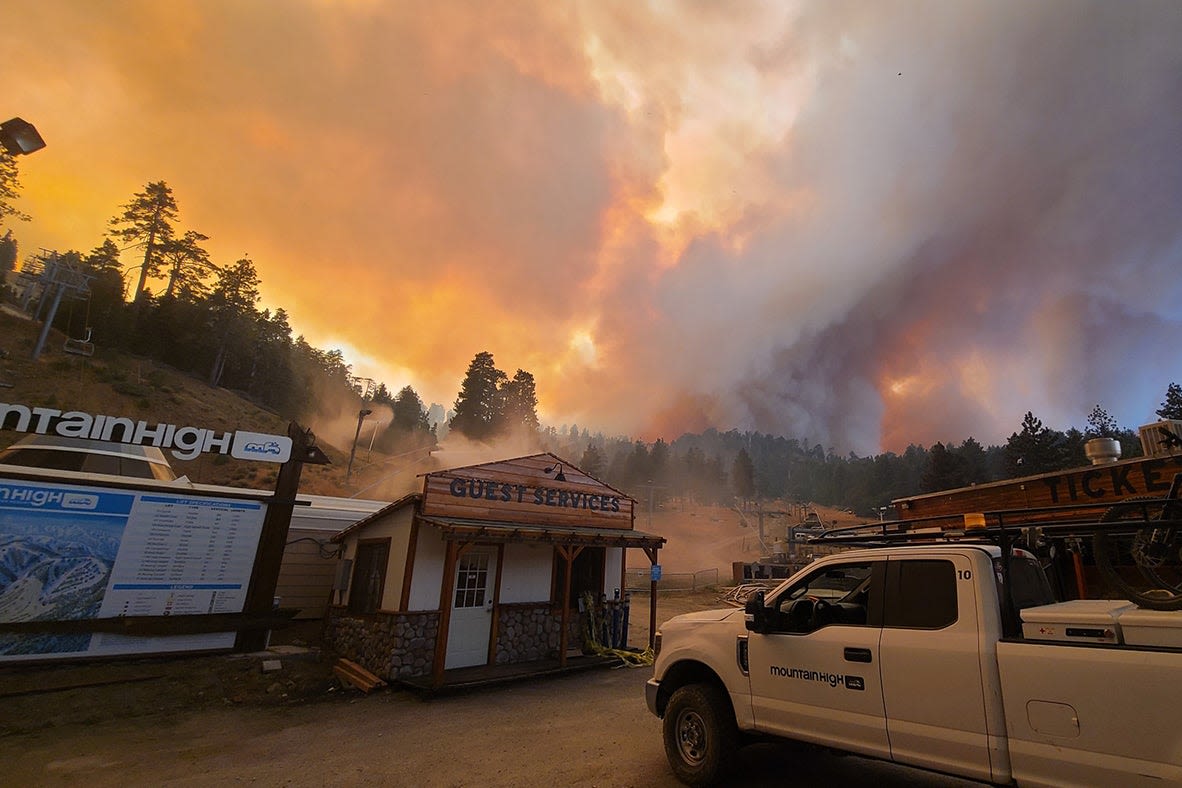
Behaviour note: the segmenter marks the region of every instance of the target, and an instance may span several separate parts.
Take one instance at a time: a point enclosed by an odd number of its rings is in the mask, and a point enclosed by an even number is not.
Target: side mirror
[[[765,591],[757,591],[748,598],[745,604],[745,623],[748,631],[759,633],[765,633],[769,631],[768,620],[768,611],[764,603]]]

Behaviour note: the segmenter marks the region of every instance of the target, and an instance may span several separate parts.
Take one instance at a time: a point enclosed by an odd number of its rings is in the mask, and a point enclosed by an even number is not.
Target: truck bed
[[[1007,640],[998,643],[997,652],[1013,775],[1022,785],[1182,785],[1182,727],[1177,723],[1182,709],[1182,652],[1132,646],[1083,646]]]

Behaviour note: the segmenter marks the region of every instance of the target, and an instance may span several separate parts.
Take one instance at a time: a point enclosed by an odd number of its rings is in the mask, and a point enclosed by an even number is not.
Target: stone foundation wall
[[[326,611],[325,648],[333,655],[350,659],[383,678],[392,679],[426,676],[431,674],[440,619],[439,611],[406,613],[380,612],[369,614],[350,614],[345,607],[331,607]],[[500,605],[498,611],[495,664],[513,664],[557,658],[560,644],[561,613],[547,602]],[[568,648],[581,648],[583,642],[581,614],[572,612],[568,627]]]
[[[355,616],[340,606],[328,609],[324,646],[334,654],[356,662],[377,675],[390,679],[431,675],[440,617],[438,611],[406,613],[390,613],[380,612]]]
[[[500,605],[498,609],[497,638],[495,653],[495,664],[510,664],[557,658],[560,645],[561,621],[561,611],[555,608],[548,602],[536,603],[521,603]],[[578,648],[583,644],[580,614],[572,614],[568,627],[568,648]]]

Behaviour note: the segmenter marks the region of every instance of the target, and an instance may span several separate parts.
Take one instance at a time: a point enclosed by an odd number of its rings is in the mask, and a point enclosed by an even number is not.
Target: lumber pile
[[[333,667],[334,674],[343,682],[358,688],[367,693],[378,687],[385,686],[386,682],[360,665],[348,659],[340,658]]]

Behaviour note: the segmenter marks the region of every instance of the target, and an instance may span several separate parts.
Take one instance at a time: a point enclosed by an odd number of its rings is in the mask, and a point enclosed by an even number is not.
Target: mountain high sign
[[[61,411],[53,408],[31,407],[18,403],[0,403],[0,429],[11,429],[18,432],[109,441],[134,445],[146,445],[169,450],[177,460],[191,460],[203,453],[227,454],[238,459],[285,463],[291,457],[292,439],[287,436],[237,430],[219,434],[211,429],[162,423],[151,425],[145,421],[107,415],[94,415],[78,411]]]

